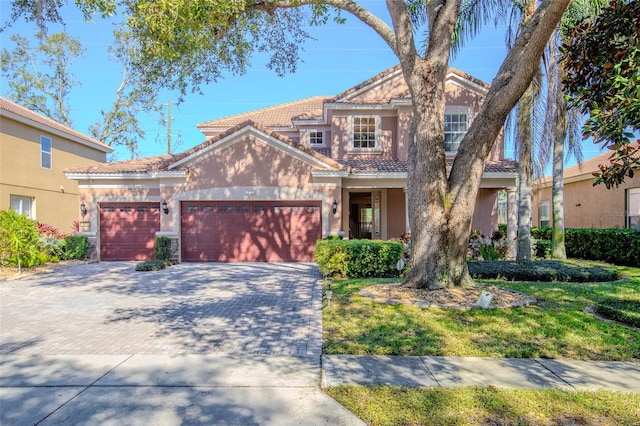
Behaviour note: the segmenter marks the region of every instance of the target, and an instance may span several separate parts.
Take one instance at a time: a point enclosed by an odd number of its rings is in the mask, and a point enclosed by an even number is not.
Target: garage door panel
[[[182,241],[182,256],[184,261],[252,262],[259,261],[312,261],[316,240],[321,238],[320,202],[245,201],[231,202],[198,201],[200,202],[183,202],[181,207]]]
[[[160,209],[157,203],[101,203],[100,208],[100,254],[102,260],[148,260],[153,258],[153,250],[156,234],[160,229]]]

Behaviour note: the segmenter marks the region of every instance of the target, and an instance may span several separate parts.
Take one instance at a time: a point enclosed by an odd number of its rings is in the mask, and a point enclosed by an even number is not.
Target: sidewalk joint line
[[[92,387],[100,380],[126,362],[132,358],[135,354],[131,354],[131,355],[110,369],[79,392],[75,395],[63,403],[43,418],[37,422],[33,425],[36,426],[40,424],[55,413],[65,406],[78,397],[83,393]]]
[[[425,361],[426,356],[419,356],[420,360],[424,366],[436,383],[438,387],[442,387],[442,386],[437,379],[433,373],[429,368]]]
[[[533,358],[533,360],[545,369],[551,373],[560,380],[566,384],[574,390],[579,390],[575,387],[570,383],[564,379],[555,372],[539,361],[537,358]]]

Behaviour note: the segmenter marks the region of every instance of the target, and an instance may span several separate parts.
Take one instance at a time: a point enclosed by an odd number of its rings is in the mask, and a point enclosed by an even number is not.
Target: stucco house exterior
[[[66,233],[72,232],[73,222],[79,219],[80,204],[78,182],[66,178],[63,169],[106,162],[108,153],[112,152],[112,148],[98,141],[57,122],[32,111],[4,98],[0,98],[0,210],[14,209],[37,221],[51,225]]]
[[[101,260],[147,259],[151,257],[154,236],[167,236],[173,240],[176,253],[180,261],[312,261],[316,241],[329,235],[342,234],[346,238],[394,239],[409,231],[406,196],[408,138],[412,103],[400,69],[397,65],[336,96],[310,98],[201,123],[198,127],[206,137],[206,141],[180,154],[69,169],[66,176],[78,182],[82,199],[89,208],[91,227],[87,233]],[[497,192],[506,188],[509,200],[509,232],[515,237],[515,198],[517,162],[504,158],[503,141],[501,137],[496,143],[486,164],[472,226],[487,234],[497,228]],[[477,113],[488,90],[487,84],[452,68],[446,78],[446,112],[445,135],[449,161],[453,161],[459,142]]]
[[[606,152],[597,156],[565,169],[564,174],[564,219],[566,228],[627,228],[640,230],[640,171],[636,171],[633,178],[626,178],[624,183],[617,188],[607,189],[605,185],[593,186],[594,176],[591,174],[598,171],[598,164],[607,164],[610,153]],[[534,182],[533,191],[533,203],[532,220],[534,226],[552,226],[553,222],[552,211],[552,179],[550,175]]]

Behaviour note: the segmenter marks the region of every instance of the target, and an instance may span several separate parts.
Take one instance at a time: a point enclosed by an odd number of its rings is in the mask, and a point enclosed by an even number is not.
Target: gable
[[[188,177],[185,191],[199,190],[217,187],[295,187],[304,188],[311,187],[311,173],[322,164],[315,159],[310,159],[279,146],[267,138],[262,137],[258,132],[247,131],[235,135],[231,139],[184,163],[180,166],[188,168]]]

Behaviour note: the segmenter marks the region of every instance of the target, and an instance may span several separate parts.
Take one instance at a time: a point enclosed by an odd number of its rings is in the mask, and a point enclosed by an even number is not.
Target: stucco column
[[[516,192],[516,188],[507,188],[507,239],[511,241],[515,240],[517,235],[517,213]]]
[[[408,210],[409,210],[408,203],[408,199],[407,188],[404,188],[405,208],[405,230],[406,234],[411,232],[409,223],[409,219]]]

